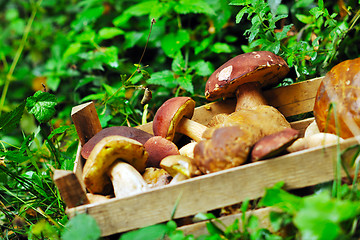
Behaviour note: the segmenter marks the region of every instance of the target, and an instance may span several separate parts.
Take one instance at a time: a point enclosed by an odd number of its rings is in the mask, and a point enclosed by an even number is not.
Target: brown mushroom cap
[[[175,97],[165,101],[157,111],[154,117],[153,122],[153,127],[154,135],[163,137],[171,141],[174,139],[175,134],[177,126],[182,118],[185,117],[190,119],[193,115],[195,106],[195,102],[192,98],[188,97]]]
[[[354,136],[360,134],[359,128],[360,124],[360,58],[356,58],[356,59],[344,61],[333,67],[326,75],[323,79],[318,89],[315,101],[314,109],[314,114],[316,122],[320,131],[335,134],[337,134],[337,128],[339,128],[339,136],[343,138],[349,138]],[[335,103],[337,117],[339,126],[336,126],[335,121],[334,110],[329,115],[329,106],[331,102]],[[330,118],[328,121],[328,114]]]
[[[251,152],[251,161],[253,162],[274,157],[279,155],[286,151],[286,148],[290,146],[299,136],[299,131],[291,128],[288,128],[276,133],[265,136],[255,143]]]
[[[81,156],[86,159],[88,158],[95,145],[104,138],[108,136],[112,136],[117,135],[127,137],[135,140],[143,144],[150,138],[154,136],[153,135],[144,131],[140,129],[124,126],[116,126],[114,127],[104,128],[90,139],[89,141],[84,144],[81,150]]]
[[[92,193],[102,193],[106,186],[110,184],[110,180],[106,173],[115,161],[121,160],[130,164],[141,173],[145,170],[145,164],[149,154],[145,150],[144,145],[135,140],[125,137],[116,135],[106,137],[96,144],[86,162],[83,169],[83,176],[84,182],[88,190]]]
[[[144,145],[145,148],[148,153],[149,156],[147,161],[146,164],[147,167],[155,167],[159,168],[160,166],[160,161],[164,158],[171,155],[178,155],[180,154],[177,146],[172,142],[160,136],[155,136],[149,139],[148,140]]]
[[[225,126],[214,130],[210,139],[200,141],[194,148],[194,164],[198,167],[201,172],[205,174],[222,170],[238,166],[246,162],[249,153],[252,146],[255,141],[254,138],[260,134],[259,129],[241,128],[239,124],[232,126]]]
[[[205,95],[208,100],[214,100],[220,98],[231,97],[235,96],[236,89],[241,85],[250,82],[259,82],[262,88],[274,86],[278,84],[286,75],[289,71],[289,68],[286,62],[280,57],[269,51],[258,51],[256,52],[246,53],[236,56],[225,63],[214,72],[209,78],[206,84],[205,91]]]

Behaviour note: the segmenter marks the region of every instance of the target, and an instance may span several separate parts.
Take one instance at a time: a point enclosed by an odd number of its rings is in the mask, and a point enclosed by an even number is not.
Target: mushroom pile
[[[124,197],[167,184],[174,184],[190,178],[274,157],[284,153],[297,151],[312,147],[341,141],[345,138],[352,136],[354,126],[350,124],[340,130],[340,138],[334,135],[334,115],[330,120],[329,126],[323,123],[328,115],[327,111],[330,101],[338,102],[337,117],[341,116],[340,123],[353,119],[352,124],[359,125],[359,108],[360,104],[357,100],[359,79],[354,69],[360,69],[360,60],[347,61],[333,68],[326,76],[318,91],[314,109],[315,121],[307,129],[304,137],[299,138],[299,131],[291,128],[290,124],[280,112],[266,101],[261,90],[275,86],[284,79],[290,69],[282,58],[268,51],[259,51],[239,55],[225,63],[212,74],[206,84],[205,97],[211,101],[221,98],[237,97],[236,107],[234,113],[217,115],[205,126],[192,120],[196,103],[191,97],[173,97],[164,102],[155,114],[152,125],[153,135],[142,130],[125,126],[105,128],[95,135],[83,146],[81,154],[86,160],[83,173],[83,178],[88,191],[94,194],[107,194]],[[187,142],[179,141],[185,134]]]

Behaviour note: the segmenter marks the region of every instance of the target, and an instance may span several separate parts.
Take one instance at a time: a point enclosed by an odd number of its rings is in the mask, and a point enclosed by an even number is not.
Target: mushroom
[[[329,145],[343,142],[344,140],[343,138],[336,136],[338,135],[328,133],[324,133],[320,132],[321,133],[316,133],[312,135],[305,137],[297,139],[294,143],[287,148],[288,153],[289,152],[294,152],[302,150],[316,147]]]
[[[335,134],[345,139],[355,136],[360,135],[359,126],[360,128],[360,93],[359,89],[360,85],[360,80],[359,76],[360,72],[360,58],[355,58],[357,59],[347,60],[342,62],[333,67],[325,76],[322,80],[317,92],[313,111],[316,122],[320,131]],[[332,102],[334,105],[329,113],[330,105]],[[334,120],[336,116],[338,120]]]
[[[160,161],[164,158],[171,155],[178,155],[180,154],[177,146],[172,142],[160,136],[154,136],[146,141],[144,145],[145,148],[149,155],[148,160],[147,158],[146,165],[148,167],[155,167],[159,168],[160,166]]]
[[[112,183],[114,193],[116,197],[123,197],[132,194],[145,191],[149,188],[140,173],[144,172],[146,162],[148,155],[143,145],[138,141],[122,136],[115,135],[106,137],[97,143],[91,152],[83,168],[83,179],[86,187],[92,194],[103,194],[107,192]]]
[[[195,106],[195,102],[192,98],[188,97],[175,97],[169,99],[163,103],[157,111],[154,117],[153,122],[153,129],[154,135],[163,137],[171,141],[173,141],[176,132],[183,134],[197,141],[202,140],[202,134],[207,128],[203,125],[196,122],[192,120],[190,120],[193,115]]]
[[[108,136],[112,136],[117,135],[127,137],[135,140],[140,142],[141,144],[145,144],[145,143],[149,138],[153,137],[153,135],[142,130],[135,128],[124,126],[115,126],[113,127],[105,128],[96,134],[91,138],[90,137],[89,141],[84,144],[81,150],[81,156],[85,159],[87,159],[92,151],[96,144],[104,138]]]
[[[163,186],[169,184],[171,179],[172,179],[171,175],[165,170],[161,168],[149,167],[148,166],[145,170],[144,174],[143,172],[143,177],[146,183],[152,188]]]
[[[275,85],[284,78],[289,71],[287,64],[282,58],[270,52],[264,51],[255,52],[242,54],[235,57],[224,64],[211,75],[206,84],[205,95],[208,100],[212,100],[229,97],[236,95],[237,101],[235,111],[227,116],[223,115],[219,118],[213,121],[217,125],[214,124],[203,133],[203,140],[196,145],[194,151],[194,162],[204,174],[240,165],[246,162],[250,150],[253,145],[263,137],[280,131],[286,128],[290,128],[290,124],[285,118],[276,108],[267,105],[267,102],[261,92],[261,88],[271,87]]]
[[[286,62],[280,57],[268,51],[256,51],[258,52],[245,53],[237,56],[231,59],[218,68],[209,78],[206,84],[205,91],[205,97],[209,100],[214,100],[221,98],[232,97],[236,94],[237,100],[235,111],[246,108],[252,108],[259,105],[267,105],[266,101],[261,93],[261,88],[265,88],[277,85],[287,74],[289,72],[289,68]]]
[[[194,157],[194,149],[197,143],[197,142],[192,141],[194,142],[192,142],[188,143],[180,148],[179,151],[180,155],[181,155],[189,157],[193,159]]]
[[[251,152],[251,161],[253,162],[278,156],[285,152],[288,147],[299,137],[299,131],[291,128],[288,128],[276,133],[268,135],[260,139],[259,141],[255,143]]]
[[[169,184],[173,184],[190,178],[199,175],[200,173],[196,167],[192,163],[192,162],[191,158],[185,156],[179,155],[173,155],[165,158],[161,161],[160,166],[170,174],[173,178]]]
[[[316,123],[316,120],[313,121],[309,124],[305,130],[304,135],[304,137],[308,137],[315,134],[320,132],[318,127]]]

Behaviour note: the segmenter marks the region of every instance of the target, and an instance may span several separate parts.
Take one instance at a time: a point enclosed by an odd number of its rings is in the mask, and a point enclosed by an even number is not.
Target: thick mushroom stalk
[[[83,168],[83,178],[86,188],[92,193],[99,194],[103,194],[108,191],[112,184],[115,193],[119,196],[124,196],[124,194],[120,194],[120,191],[127,187],[134,189],[145,189],[142,183],[138,184],[139,181],[133,181],[134,185],[140,185],[136,187],[132,186],[127,186],[127,181],[122,182],[120,179],[135,179],[140,173],[144,172],[148,155],[143,145],[138,141],[122,136],[109,136],[104,138],[99,142],[95,146],[91,152]],[[121,169],[126,168],[124,172],[117,171],[121,165]],[[111,179],[115,181],[111,183]],[[129,193],[129,190],[124,192]]]
[[[163,137],[171,141],[175,138],[175,133],[180,133],[185,135],[197,141],[201,141],[203,132],[208,128],[190,119],[193,115],[195,106],[195,101],[189,97],[174,97],[165,101],[157,111],[154,117],[153,123],[153,127],[154,135]]]
[[[107,172],[107,173],[111,180],[114,189],[114,193],[116,198],[120,198],[128,196],[134,194],[147,191],[149,187],[145,181],[142,176],[134,167],[129,164],[125,162],[119,161],[115,161],[110,167]]]

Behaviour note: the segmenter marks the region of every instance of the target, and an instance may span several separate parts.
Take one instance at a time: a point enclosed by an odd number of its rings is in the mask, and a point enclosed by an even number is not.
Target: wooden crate
[[[313,185],[334,179],[334,168],[336,159],[337,145],[332,145],[325,148],[315,148],[301,151],[264,161],[244,165],[230,169],[193,178],[173,185],[169,185],[142,193],[120,199],[114,198],[102,203],[87,204],[67,209],[67,214],[71,218],[80,213],[87,213],[95,218],[104,236],[127,231],[163,222],[170,220],[173,209],[178,201],[175,219],[193,215],[198,213],[220,208],[241,202],[246,199],[256,199],[264,195],[265,189],[280,181],[285,181],[285,189],[295,189]],[[269,103],[277,108],[287,117],[312,111],[316,92],[322,78],[317,78],[295,84],[266,91],[265,96]],[[195,121],[206,124],[210,121],[211,117],[219,113],[230,113],[234,111],[235,105],[235,100],[226,100],[205,105],[197,108],[193,117]],[[185,233],[199,234],[204,233],[204,222],[181,227]],[[305,128],[312,122],[313,118],[303,120],[291,123],[292,127],[299,130],[303,133]],[[74,170],[83,187],[81,180],[83,160],[78,152]],[[357,140],[353,138],[341,143],[341,150],[357,144]],[[255,214],[266,216],[270,209],[256,210]],[[151,123],[138,127],[152,133]],[[225,223],[232,221],[237,215],[222,218]],[[263,224],[268,225],[266,220],[263,216]]]

